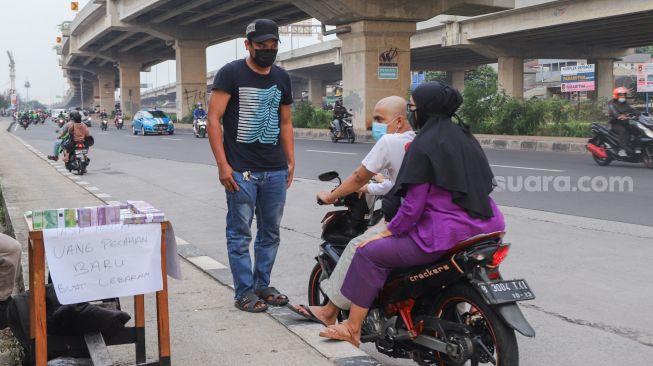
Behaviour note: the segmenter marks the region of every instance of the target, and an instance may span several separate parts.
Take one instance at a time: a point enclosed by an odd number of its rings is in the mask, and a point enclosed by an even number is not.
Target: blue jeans
[[[280,225],[283,213],[286,197],[288,170],[281,171],[253,172],[247,181],[241,172],[234,172],[233,176],[240,189],[233,193],[226,191],[228,209],[226,223],[226,233],[230,267],[234,281],[235,296],[236,300],[249,292],[268,287],[270,282],[270,276],[280,242]],[[253,269],[249,248],[252,237],[251,230],[252,219],[255,215],[257,223],[257,232],[254,244],[254,264]]]
[[[59,154],[59,150],[60,146],[63,142],[63,140],[62,139],[58,139],[54,141],[53,152],[52,156],[58,156]]]

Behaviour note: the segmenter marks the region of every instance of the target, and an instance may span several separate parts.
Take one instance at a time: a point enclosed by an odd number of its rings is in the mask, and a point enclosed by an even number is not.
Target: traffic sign
[[[79,3],[76,1],[72,1],[71,4],[71,10],[74,11],[78,11],[79,9]]]

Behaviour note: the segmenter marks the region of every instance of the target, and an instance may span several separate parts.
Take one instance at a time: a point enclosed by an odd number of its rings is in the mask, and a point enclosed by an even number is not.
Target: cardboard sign
[[[43,230],[46,257],[58,299],[63,304],[71,304],[88,301],[156,292],[162,289],[161,254],[161,224],[141,224],[139,225],[111,225],[88,227],[60,228]]]

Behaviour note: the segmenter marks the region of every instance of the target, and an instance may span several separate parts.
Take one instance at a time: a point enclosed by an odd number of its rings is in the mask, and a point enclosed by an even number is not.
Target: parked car
[[[164,134],[174,135],[174,126],[169,116],[160,110],[152,109],[145,109],[137,112],[134,116],[132,123],[132,131],[134,135],[140,134],[144,136],[147,134]]]

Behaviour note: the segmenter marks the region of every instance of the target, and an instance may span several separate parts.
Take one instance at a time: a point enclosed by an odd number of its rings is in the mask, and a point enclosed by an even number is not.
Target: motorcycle
[[[74,147],[70,153],[68,160],[65,165],[66,169],[70,172],[76,172],[77,175],[82,175],[86,173],[90,160],[88,157],[88,148],[87,144],[83,143],[76,143]]]
[[[24,128],[26,130],[28,127],[30,123],[30,121],[28,117],[21,117],[20,120],[20,126]]]
[[[331,122],[330,131],[330,135],[332,142],[337,143],[341,139],[346,139],[350,143],[355,143],[356,137],[353,127],[353,123],[352,118],[350,115],[349,117],[345,117],[340,120],[341,122],[336,118]],[[338,127],[337,123],[340,123],[340,130]]]
[[[114,123],[117,129],[120,130],[123,128],[123,124],[124,124],[122,116],[117,116],[114,121]]]
[[[516,302],[535,299],[534,293],[524,279],[503,280],[499,268],[511,245],[503,242],[503,231],[476,236],[460,242],[435,263],[392,271],[384,287],[370,309],[362,327],[361,342],[374,342],[378,351],[395,358],[410,358],[420,365],[460,365],[486,363],[504,366],[519,365],[516,331],[527,337],[535,337],[535,332],[522,313]],[[322,243],[316,259],[317,263],[309,276],[308,294],[310,306],[324,306],[329,300],[320,289],[320,282],[330,276],[349,241],[380,221],[382,214],[367,197],[353,193],[333,204],[347,209],[328,212],[323,220]],[[340,180],[337,172],[327,172],[318,177],[322,181]],[[339,320],[347,319],[348,312],[341,311]]]
[[[642,163],[648,168],[653,169],[653,119],[650,114],[643,113],[639,115],[629,115],[627,129],[629,133],[629,139],[627,148],[620,146],[618,136],[609,126],[596,123],[592,124],[592,136],[585,148],[592,154],[593,159],[599,166],[607,166],[613,161],[620,161],[632,163]],[[626,155],[620,155],[619,152],[622,148],[626,151]]]
[[[58,118],[57,120],[57,124],[59,128],[60,128],[64,127],[65,123],[65,120],[62,118]]]
[[[202,118],[198,119],[197,118],[194,122],[193,129],[193,133],[196,138],[202,137],[202,138],[206,137],[207,133],[207,123],[206,119]]]
[[[100,126],[102,131],[106,131],[108,127],[108,123],[106,118],[103,118],[101,122],[101,126]]]

